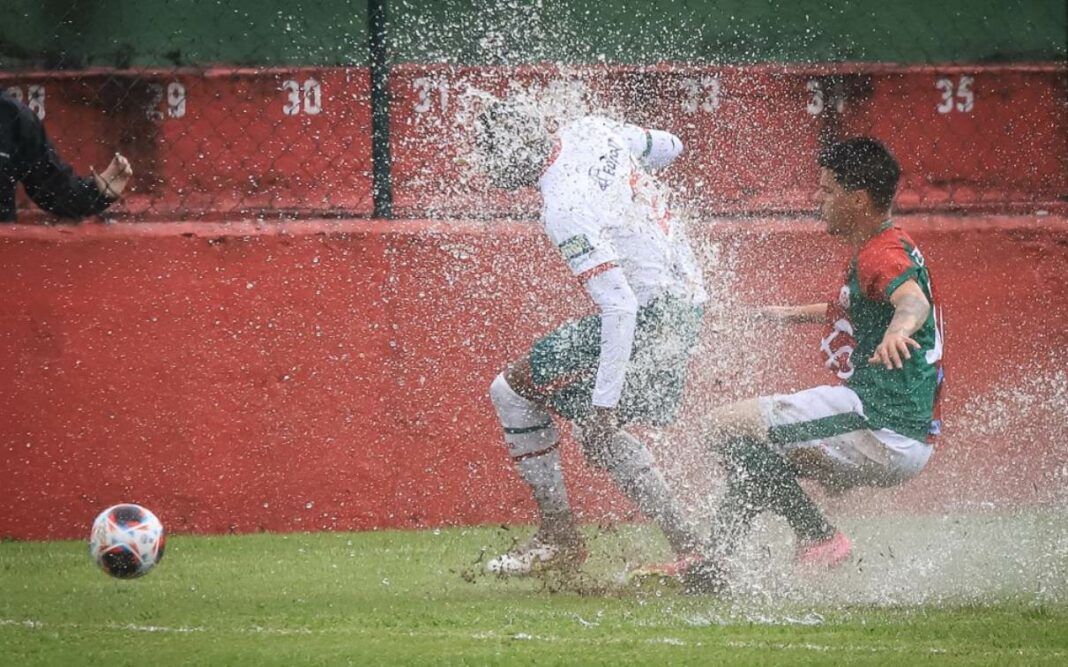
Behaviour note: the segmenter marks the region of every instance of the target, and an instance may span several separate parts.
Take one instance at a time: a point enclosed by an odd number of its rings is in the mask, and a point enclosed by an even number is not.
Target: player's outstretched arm
[[[823,321],[829,304],[823,302],[796,306],[766,306],[758,309],[757,313],[761,318],[774,322],[786,324],[815,323]]]
[[[868,360],[869,364],[881,364],[890,370],[903,368],[904,360],[911,359],[910,347],[916,349],[922,347],[911,337],[923,325],[930,313],[930,303],[920,285],[914,280],[907,280],[891,294],[890,299],[895,311],[882,340]]]

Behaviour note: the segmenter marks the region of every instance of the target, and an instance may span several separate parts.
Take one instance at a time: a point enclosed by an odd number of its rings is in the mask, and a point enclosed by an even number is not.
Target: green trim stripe
[[[861,414],[851,412],[833,415],[813,420],[778,426],[774,426],[769,429],[769,439],[776,444],[784,444],[802,442],[827,438],[842,434],[872,428],[867,419]]]
[[[909,279],[914,277],[918,274],[919,270],[914,264],[912,267],[903,272],[897,277],[889,283],[884,293],[884,297],[888,303],[892,294],[905,282]]]

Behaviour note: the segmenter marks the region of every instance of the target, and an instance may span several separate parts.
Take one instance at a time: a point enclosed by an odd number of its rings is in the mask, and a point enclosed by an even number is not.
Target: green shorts
[[[663,297],[638,310],[634,346],[618,408],[621,421],[660,426],[672,423],[677,414],[686,382],[689,357],[697,342],[703,316],[703,308],[674,298]],[[601,316],[590,316],[565,324],[536,341],[530,353],[533,382],[549,396],[548,404],[555,412],[572,421],[581,420],[593,412],[592,399],[600,353]]]

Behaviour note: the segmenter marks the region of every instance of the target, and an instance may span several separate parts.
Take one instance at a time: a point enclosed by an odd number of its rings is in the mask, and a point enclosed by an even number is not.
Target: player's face
[[[857,218],[862,197],[862,193],[845,189],[837,182],[833,171],[822,167],[819,182],[818,198],[820,209],[820,218],[825,222],[828,233],[832,235],[847,235],[852,231],[853,221]]]
[[[475,141],[477,158],[480,167],[495,187],[511,190],[533,185],[537,182],[544,159],[541,149],[545,142],[544,131],[533,115],[509,111],[506,106],[490,108],[478,118],[475,129]]]
[[[491,183],[496,187],[508,190],[513,190],[534,185],[538,179],[540,169],[533,152],[528,147],[522,146],[517,147],[513,146],[487,151],[483,150],[481,157],[482,167]]]

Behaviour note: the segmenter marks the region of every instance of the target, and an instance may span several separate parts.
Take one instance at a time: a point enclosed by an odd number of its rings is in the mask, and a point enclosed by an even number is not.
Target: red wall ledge
[[[278,224],[147,223],[64,227],[0,226],[0,258],[6,280],[0,304],[0,536],[27,539],[82,537],[95,513],[112,502],[137,501],[152,507],[174,532],[204,532],[412,527],[532,520],[534,508],[505,455],[485,391],[496,372],[554,324],[592,309],[534,224],[415,221],[306,221]],[[837,512],[934,511],[1068,502],[1068,379],[1064,370],[1068,350],[1068,219],[1057,217],[916,217],[901,219],[923,247],[946,310],[949,384],[946,435],[929,470],[903,489],[857,493],[831,501]],[[714,296],[683,420],[652,445],[697,512],[718,489],[718,476],[693,426],[708,406],[759,392],[791,390],[829,379],[818,365],[818,329],[762,330],[746,317],[747,305],[823,299],[833,292],[847,256],[809,220],[718,221],[695,230]],[[633,511],[598,474],[585,469],[573,444],[566,442],[565,457],[576,503],[586,520],[633,517]]]

